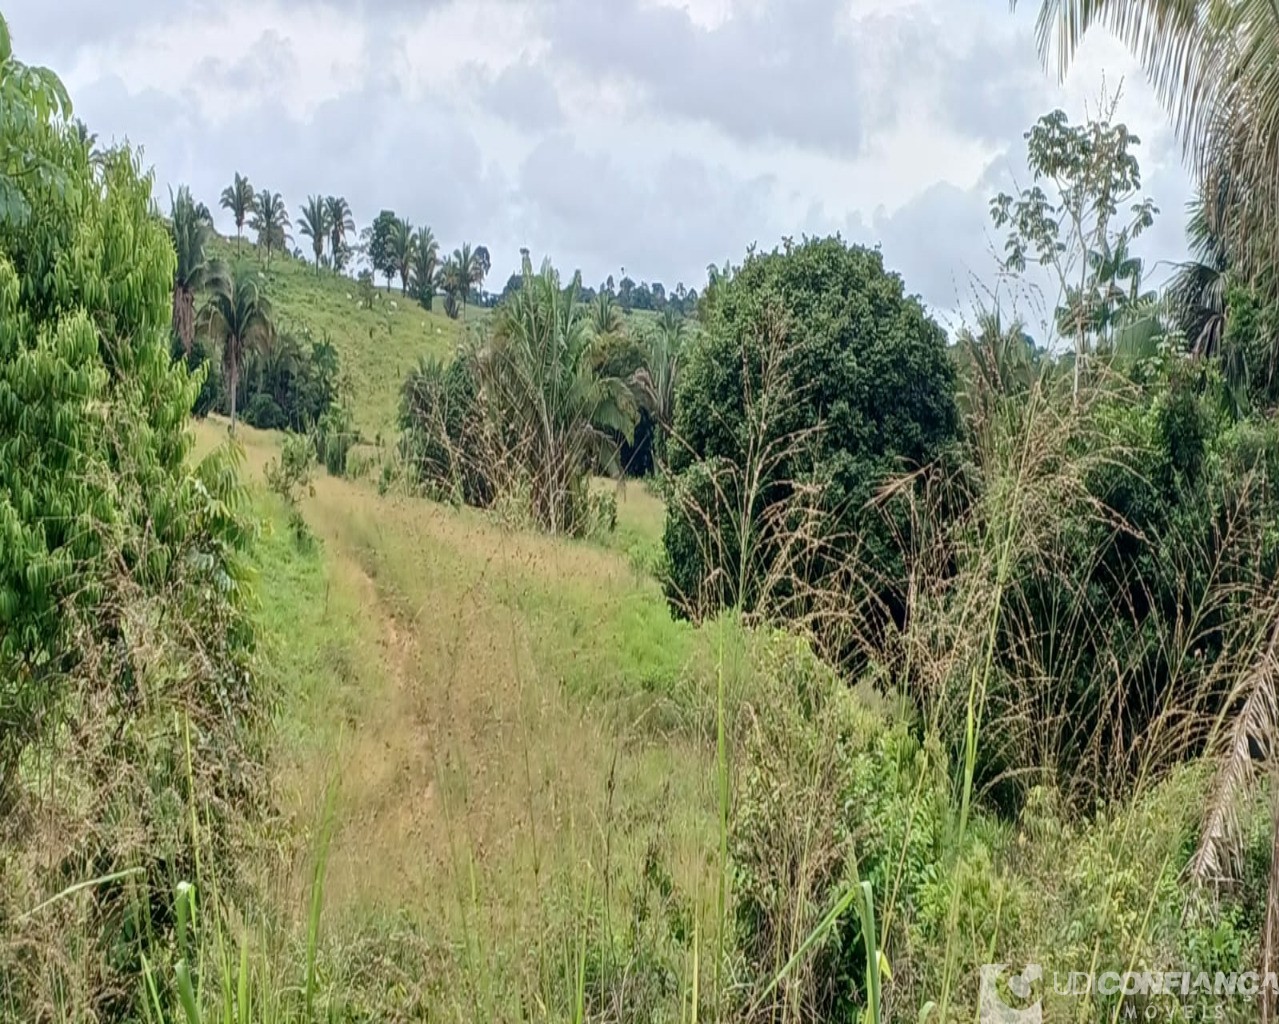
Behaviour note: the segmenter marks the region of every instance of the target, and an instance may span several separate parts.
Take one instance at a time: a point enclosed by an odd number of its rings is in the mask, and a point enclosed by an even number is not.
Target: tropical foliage
[[[208,336],[221,352],[221,360],[229,398],[229,414],[233,431],[237,420],[237,397],[239,393],[239,378],[247,357],[269,342],[274,333],[270,303],[260,290],[256,273],[241,263],[231,274],[215,279],[202,312],[201,325]]]
[[[291,224],[283,199],[279,194],[264,189],[257,193],[251,211],[250,227],[257,233],[257,243],[265,253],[266,264],[269,268],[272,251],[284,251],[291,238],[289,231]]]

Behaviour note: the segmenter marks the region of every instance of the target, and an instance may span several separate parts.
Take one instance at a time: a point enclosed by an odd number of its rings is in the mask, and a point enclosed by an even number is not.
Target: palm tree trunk
[[[231,422],[230,431],[234,435],[237,419],[237,412],[236,407],[238,387],[238,361],[233,357],[230,363],[230,416]]]

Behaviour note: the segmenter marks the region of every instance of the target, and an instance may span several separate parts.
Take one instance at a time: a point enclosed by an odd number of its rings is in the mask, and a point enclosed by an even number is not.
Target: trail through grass
[[[341,779],[336,828],[330,856],[326,913],[362,919],[406,911],[441,940],[475,931],[482,957],[524,971],[549,922],[575,908],[554,906],[568,880],[594,879],[594,888],[625,914],[621,893],[636,883],[656,849],[669,866],[678,892],[713,901],[718,804],[713,743],[701,739],[687,680],[713,678],[712,651],[692,626],[671,621],[657,584],[622,553],[592,545],[506,531],[481,515],[408,498],[380,497],[368,486],[322,475],[302,508],[320,543],[312,554],[296,551],[281,514],[262,493],[270,528],[261,548],[259,591],[271,646],[264,655],[283,698],[276,760],[281,789],[302,833],[315,818],[329,777]],[[241,427],[247,474],[260,491],[263,467],[276,451],[276,437]],[[653,498],[632,484],[620,518],[634,517],[633,536],[653,542]],[[199,447],[209,448],[224,437],[220,422],[198,425]]]

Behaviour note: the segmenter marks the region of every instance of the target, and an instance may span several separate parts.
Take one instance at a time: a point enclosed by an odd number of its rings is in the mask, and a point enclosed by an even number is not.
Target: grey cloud
[[[62,63],[68,60],[79,47],[88,43],[100,44],[114,41],[144,26],[155,23],[174,10],[173,0],[130,0],[126,3],[113,3],[100,0],[19,0],[6,6],[3,13],[9,24],[17,57],[29,63]],[[208,0],[186,0],[186,6],[202,14],[209,12],[213,6]]]
[[[477,89],[481,104],[503,119],[526,130],[545,130],[559,126],[565,118],[556,89],[545,69],[526,60],[507,67],[493,77],[477,69],[478,84]]]
[[[769,178],[739,179],[724,167],[709,165],[693,157],[671,156],[648,169],[620,162],[607,154],[584,152],[565,133],[545,139],[532,153],[519,172],[519,190],[527,205],[523,221],[531,249],[551,254],[558,265],[620,269],[620,261],[634,279],[661,280],[669,287],[681,281],[700,288],[708,261],[738,258],[762,231],[767,239],[775,230],[768,213],[775,186]]]
[[[547,9],[546,27],[553,55],[574,63],[587,73],[602,78],[619,74],[634,85],[660,115],[707,121],[742,142],[785,141],[824,151],[854,156],[861,148],[860,98],[853,69],[858,56],[848,42],[835,31],[839,0],[765,0],[750,11],[739,9],[724,24],[709,30],[697,26],[685,11],[628,0],[569,0]]]
[[[205,58],[198,67],[200,79],[213,85],[238,91],[260,91],[268,94],[274,84],[298,67],[292,45],[274,30],[266,30],[260,34],[248,53],[232,63],[216,57]]]

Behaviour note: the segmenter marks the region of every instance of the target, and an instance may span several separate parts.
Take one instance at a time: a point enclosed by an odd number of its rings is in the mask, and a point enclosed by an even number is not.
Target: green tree
[[[302,207],[299,228],[301,234],[311,239],[314,261],[315,271],[318,275],[325,244],[333,228],[329,218],[329,206],[325,197],[318,195],[309,196],[306,204]]]
[[[1035,183],[1016,194],[1000,193],[990,204],[995,227],[1007,230],[1005,270],[1021,275],[1032,261],[1051,274],[1059,296],[1054,326],[1074,347],[1074,390],[1077,395],[1086,358],[1097,342],[1111,342],[1109,313],[1114,305],[1115,273],[1126,272],[1126,265],[1113,263],[1115,253],[1126,257],[1128,244],[1152,224],[1157,210],[1150,198],[1140,198],[1141,172],[1134,150],[1140,140],[1123,124],[1112,123],[1109,116],[1074,126],[1060,109],[1042,117],[1027,134],[1028,163]]]
[[[1270,294],[1279,294],[1279,277],[1272,271],[1278,264],[1279,163],[1275,160],[1275,139],[1279,138],[1279,78],[1273,71],[1279,64],[1279,6],[1267,0],[1109,0],[1042,0],[1038,20],[1038,44],[1041,55],[1064,73],[1091,27],[1102,26],[1126,43],[1144,67],[1171,116],[1199,180],[1217,208],[1225,250],[1245,279],[1260,281]]]
[[[333,268],[340,272],[344,270],[349,260],[350,249],[345,237],[355,232],[355,226],[350,208],[345,198],[338,196],[329,196],[324,200],[330,233],[330,246]]]
[[[22,181],[29,175],[45,175],[64,188],[71,187],[67,169],[38,149],[28,121],[33,116],[70,118],[72,114],[70,99],[58,77],[46,68],[26,65],[12,57],[8,25],[0,18],[0,67],[5,71],[0,80],[0,221],[24,222],[32,211]],[[90,147],[83,146],[87,154]]]
[[[519,465],[530,495],[532,514],[541,527],[552,534],[577,532],[584,524],[589,475],[596,467],[619,473],[617,434],[630,440],[639,417],[639,405],[632,383],[596,372],[592,357],[593,337],[574,287],[564,288],[548,261],[536,275],[526,258],[520,292],[498,308],[492,336],[477,357],[481,384],[493,429],[502,438],[511,461]]]
[[[268,340],[273,334],[270,303],[260,292],[255,274],[243,265],[238,265],[231,274],[220,277],[210,284],[210,293],[202,312],[202,325],[210,338],[221,347],[223,370],[228,387],[232,432],[236,425],[240,373],[248,355]]]
[[[665,543],[670,569],[667,592],[674,608],[698,617],[725,606],[775,612],[777,599],[800,599],[806,587],[819,587],[829,574],[847,570],[846,559],[855,551],[880,606],[899,613],[902,597],[896,583],[901,577],[893,528],[867,506],[884,481],[910,467],[931,463],[953,442],[958,428],[954,372],[942,330],[904,290],[900,277],[885,271],[881,254],[834,238],[808,240],[784,253],[752,254],[730,275],[722,275],[705,300],[703,335],[689,352],[680,371],[669,456],[670,467],[679,477],[666,520]]]
[[[291,238],[289,231],[291,224],[284,202],[280,194],[264,189],[257,193],[252,209],[250,226],[257,233],[259,246],[264,248],[268,270],[273,249],[285,249]]]
[[[676,392],[684,352],[687,330],[686,321],[672,310],[667,309],[655,328],[647,333],[645,349],[645,366],[652,398],[652,409],[656,424],[653,440],[656,458],[665,459],[667,454],[666,440],[673,425],[675,412]]]
[[[590,327],[595,337],[600,338],[619,332],[623,329],[624,323],[621,311],[618,307],[612,295],[606,291],[600,291],[590,306]]]
[[[198,732],[226,715],[244,688],[245,672],[230,672],[216,641],[161,668],[160,643],[146,665],[120,646],[123,636],[147,645],[160,636],[175,650],[190,629],[199,643],[219,618],[226,630],[241,577],[234,564],[246,538],[234,501],[234,472],[193,459],[187,418],[199,387],[182,363],[169,357],[176,258],[163,221],[152,213],[152,181],[140,173],[138,156],[124,147],[93,154],[68,127],[71,107],[57,79],[13,59],[6,22],[0,17],[0,559],[0,792],[0,805],[10,806],[11,786],[43,785],[41,769],[17,768],[31,743],[57,737],[89,698],[95,708],[92,727],[112,736],[111,756],[125,758],[133,748],[129,720],[153,705],[174,709],[170,680],[198,665],[181,683]],[[22,978],[7,973],[6,1007],[24,1020],[39,1016],[34,1003],[23,1009]],[[110,826],[97,823],[104,837],[87,845],[95,864],[115,865]],[[227,711],[199,701],[222,685]],[[24,827],[15,820],[7,841],[21,842]],[[58,870],[82,871],[88,865],[60,860]],[[50,874],[35,884],[57,885]],[[47,1007],[47,991],[35,995]]]
[[[256,195],[248,179],[236,172],[232,184],[223,190],[219,204],[231,213],[234,219],[237,235],[237,256],[241,254],[243,228],[253,208]]]
[[[455,320],[464,309],[465,294],[469,287],[467,274],[463,265],[459,260],[460,253],[456,250],[454,255],[446,260],[439,273],[439,285],[445,296],[444,308],[447,315]]]
[[[478,255],[479,250],[474,250],[469,243],[465,243],[459,248],[454,250],[452,258],[453,270],[450,277],[452,288],[446,288],[456,301],[460,301],[462,315],[464,319],[466,308],[471,289],[481,286],[488,269]],[[488,250],[484,250],[486,260]]]
[[[430,228],[425,226],[418,230],[413,249],[413,259],[411,271],[411,278],[414,294],[424,308],[431,310],[436,288],[438,284],[439,260],[439,246]]]
[[[398,270],[392,243],[392,236],[399,218],[390,210],[382,210],[370,227],[366,229],[363,236],[366,255],[375,274],[385,278],[388,292],[390,288],[390,282]]]
[[[175,196],[171,191],[170,234],[177,260],[173,283],[172,308],[172,325],[174,334],[181,342],[185,354],[190,355],[195,338],[195,296],[219,270],[206,251],[213,230],[207,220],[199,214],[188,187],[183,184]]]
[[[416,236],[410,222],[404,218],[397,218],[393,224],[390,236],[390,247],[395,270],[401,281],[402,295],[407,295],[410,276],[413,265]]]

